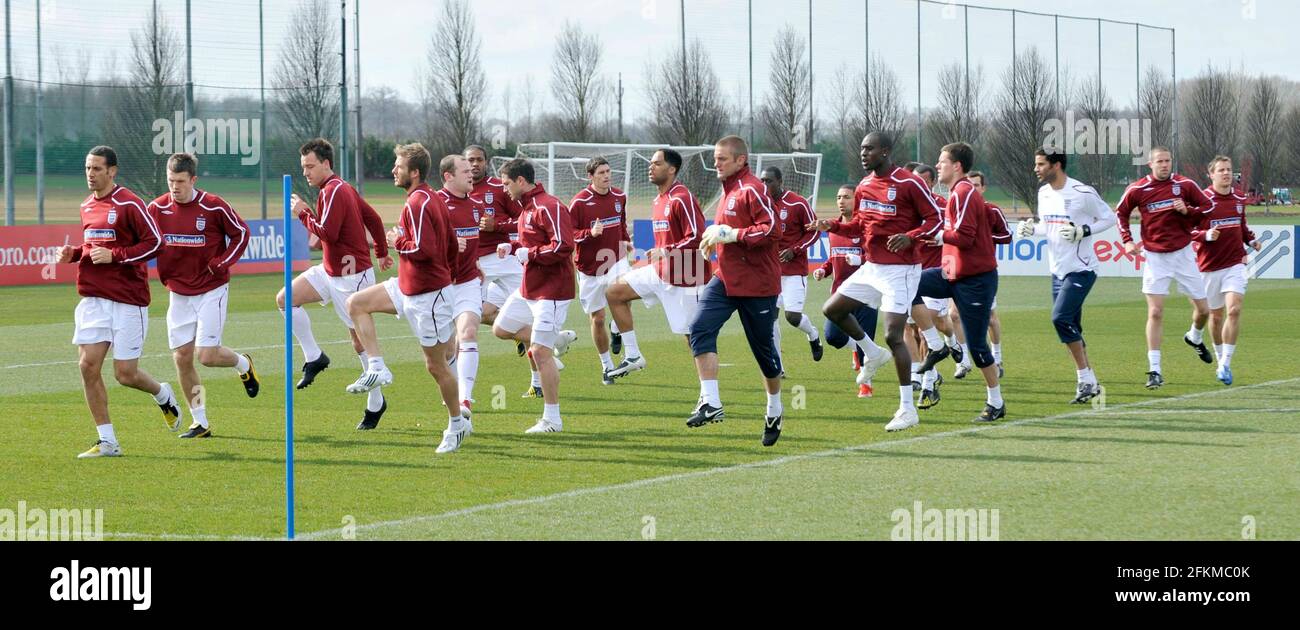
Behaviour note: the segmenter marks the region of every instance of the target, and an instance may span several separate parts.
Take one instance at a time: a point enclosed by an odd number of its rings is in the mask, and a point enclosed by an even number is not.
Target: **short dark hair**
[[[932,180],[937,178],[937,170],[932,166],[924,163],[920,163],[909,169],[919,175],[928,175]]]
[[[395,156],[405,160],[408,171],[413,170],[419,172],[419,181],[423,182],[427,181],[431,162],[431,156],[425,147],[419,143],[413,143],[409,144],[400,144],[396,146],[394,150]]]
[[[107,167],[114,167],[118,165],[117,154],[113,148],[106,145],[98,145],[89,150],[88,155],[103,157]]]
[[[1041,148],[1036,151],[1035,156],[1044,156],[1049,164],[1059,164],[1063,170],[1067,165],[1067,158],[1064,152],[1055,147],[1049,149],[1045,148]]]
[[[915,161],[910,161],[903,165],[904,170],[911,171],[915,171],[917,167],[922,165],[922,163]]]
[[[585,169],[588,176],[593,176],[596,171],[602,165],[609,166],[610,164],[606,158],[599,156],[590,159],[587,163]]]
[[[535,184],[535,171],[531,162],[524,158],[514,158],[504,164],[499,171],[505,178],[512,181],[519,177],[523,177],[528,184]]]
[[[856,186],[852,184],[843,184],[836,190],[843,190],[856,191]]]
[[[319,137],[308,141],[300,147],[300,156],[305,156],[309,153],[314,153],[319,160],[323,162],[329,162],[331,170],[333,167],[334,149],[332,145],[328,140]]]
[[[454,174],[456,169],[456,160],[461,159],[467,159],[462,155],[452,154],[443,157],[440,161],[439,166],[440,175]]]
[[[683,161],[680,153],[672,149],[665,148],[660,150],[664,157],[666,163],[673,167],[676,172],[680,172]]]
[[[968,144],[964,142],[953,142],[942,147],[941,152],[945,152],[949,154],[949,159],[960,164],[962,172],[969,173],[974,163],[974,152],[972,147]]]
[[[171,155],[167,162],[167,170],[172,173],[187,173],[192,177],[197,176],[197,158],[193,154],[187,153],[176,153]]]
[[[877,137],[879,148],[886,150],[892,150],[894,146],[894,138],[885,132],[877,131],[873,131],[867,134],[867,138],[873,135]]]
[[[972,179],[979,178],[981,182],[981,185],[987,185],[988,181],[986,176],[982,171],[974,170],[967,173],[967,177]]]
[[[768,166],[763,168],[763,175],[771,174],[778,182],[783,182],[783,175],[782,170],[775,166]]]
[[[468,153],[471,151],[476,151],[481,152],[485,159],[489,156],[488,152],[482,146],[475,144],[471,144],[466,146],[462,152],[462,156],[468,157]]]

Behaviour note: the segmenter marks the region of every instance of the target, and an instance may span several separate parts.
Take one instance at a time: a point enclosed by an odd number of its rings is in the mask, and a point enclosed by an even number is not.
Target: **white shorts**
[[[777,306],[789,312],[802,313],[806,302],[806,290],[807,280],[806,276],[781,276],[781,292],[778,296]]]
[[[481,282],[482,302],[493,304],[499,308],[503,306],[508,297],[522,286],[523,278],[523,265],[513,256],[507,256],[500,259],[494,252],[478,258],[478,265],[483,275]]]
[[[148,308],[126,304],[98,297],[82,297],[75,310],[73,344],[82,345],[110,342],[114,360],[133,360],[141,357],[148,326]]]
[[[394,305],[398,319],[406,319],[413,333],[423,347],[432,347],[450,340],[455,329],[453,309],[452,287],[446,287],[436,291],[410,296],[403,294],[399,287],[398,279],[394,277],[382,283]]]
[[[921,266],[917,264],[910,265],[894,264],[882,265],[864,261],[862,266],[841,284],[836,293],[870,306],[882,312],[906,315],[910,312],[913,299],[917,292],[921,273]]]
[[[325,305],[333,303],[335,311],[341,321],[350,329],[354,328],[353,322],[347,311],[346,301],[352,295],[375,284],[374,268],[359,273],[342,276],[331,276],[327,274],[323,265],[315,265],[306,270],[300,277],[306,278],[321,298],[320,304]]]
[[[554,349],[558,334],[564,325],[570,300],[530,300],[523,298],[519,291],[514,291],[505,302],[495,320],[495,325],[508,332],[516,332],[526,326],[532,326],[531,342],[540,345]]]
[[[483,301],[482,286],[481,278],[476,278],[460,284],[456,284],[451,287],[454,318],[458,318],[462,313],[471,313],[481,318]]]
[[[228,294],[229,284],[193,297],[171,292],[166,318],[167,322],[169,347],[174,350],[193,341],[196,347],[216,347],[221,345],[228,304]]]
[[[578,272],[578,294],[580,303],[585,313],[591,314],[606,308],[608,304],[605,293],[607,288],[611,285],[621,276],[631,271],[631,267],[625,258],[611,267],[605,274],[593,276]]]
[[[1145,251],[1146,264],[1143,270],[1142,290],[1145,295],[1168,295],[1171,281],[1175,281],[1183,294],[1192,299],[1204,299],[1206,287],[1197,266],[1193,246],[1190,244],[1175,252],[1164,253]]]
[[[675,334],[690,334],[690,326],[698,310],[698,287],[680,287],[665,282],[660,276],[654,265],[644,265],[623,276],[621,280],[639,295],[647,308],[662,303],[671,331]]]
[[[1215,271],[1203,273],[1207,303],[1212,310],[1225,307],[1225,294],[1231,292],[1245,295],[1248,281],[1248,275],[1245,264],[1238,264],[1231,267]]]
[[[949,306],[950,299],[939,299],[926,297],[922,297],[922,301],[927,309],[938,314],[939,317],[947,317],[950,311]]]

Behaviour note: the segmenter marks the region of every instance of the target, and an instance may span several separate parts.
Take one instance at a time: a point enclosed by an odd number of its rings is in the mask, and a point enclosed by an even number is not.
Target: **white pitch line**
[[[1104,414],[1087,410],[981,426],[958,430],[922,435],[910,438],[832,449],[806,454],[786,456],[773,459],[637,480],[618,484],[578,489],[537,497],[510,500],[429,515],[422,515],[355,526],[351,530],[357,532],[387,527],[401,526],[424,522],[429,522],[487,511],[547,503],[555,500],[641,487],[679,480],[706,477],[724,473],[790,463],[841,454],[927,441],[1023,425],[1029,423],[1087,416],[1097,417]],[[1292,383],[1300,381],[1298,377],[1238,387],[1209,390],[1168,398],[1128,403],[1111,407],[1118,409],[1144,406]],[[342,527],[301,534],[298,538],[304,540],[318,539],[341,534]]]
[[[80,362],[76,360],[66,360],[41,363],[23,364],[0,366],[0,369],[14,369],[63,365],[74,365]],[[284,349],[284,344],[280,344],[234,348],[240,350]],[[343,340],[322,342],[318,342],[318,345],[338,345],[347,343],[351,343],[351,339]],[[413,335],[398,335],[400,336],[379,337],[378,340],[387,340],[406,339],[413,338]],[[169,354],[162,354],[146,355],[139,358],[143,359],[169,358],[173,355]]]
[[[1099,417],[1114,416],[1136,416],[1167,415],[1207,414],[1216,415],[1242,413],[1293,413],[1300,412],[1300,408],[1278,408],[1276,409],[1236,409],[1214,410],[1171,410],[1127,411],[1111,412],[1101,411],[1086,415],[1094,415]]]

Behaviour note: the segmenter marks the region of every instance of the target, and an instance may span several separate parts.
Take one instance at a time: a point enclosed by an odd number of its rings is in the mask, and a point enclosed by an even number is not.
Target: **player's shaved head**
[[[864,138],[864,142],[885,150],[892,150],[893,146],[893,140],[888,134],[881,132],[871,132]]]

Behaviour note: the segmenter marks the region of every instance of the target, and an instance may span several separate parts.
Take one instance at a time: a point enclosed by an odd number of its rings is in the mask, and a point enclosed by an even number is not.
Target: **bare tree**
[[[504,117],[505,138],[510,138],[512,133],[513,120],[512,113],[514,101],[513,91],[511,86],[508,82],[502,91],[502,101]]]
[[[1024,203],[1032,209],[1036,208],[1038,184],[1032,170],[1033,155],[1039,148],[1043,148],[1049,119],[1060,119],[1059,105],[1056,101],[1053,72],[1035,47],[1021,56],[1014,67],[1005,70],[1002,77],[1002,91],[995,98],[984,159],[993,178],[1009,192],[1013,199]]]
[[[524,110],[524,127],[521,137],[521,142],[530,142],[534,137],[534,122],[536,113],[535,109],[536,105],[537,96],[532,74],[527,74],[524,78],[521,97]]]
[[[442,4],[443,8],[429,45],[428,58],[430,62],[422,89],[422,98],[427,104],[426,135],[430,150],[436,155],[456,153],[479,137],[482,125],[482,111],[487,98],[486,76],[481,64],[481,41],[477,33],[472,11],[468,0],[448,0]]]
[[[1300,184],[1300,102],[1294,102],[1284,120],[1281,134],[1286,148],[1286,170],[1284,174],[1285,182],[1289,184]]]
[[[1251,179],[1250,184],[1262,193],[1278,181],[1278,176],[1282,171],[1280,163],[1282,155],[1282,135],[1278,133],[1284,122],[1285,111],[1280,96],[1278,88],[1271,78],[1262,76],[1256,79],[1245,121],[1245,151],[1252,163]]]
[[[769,146],[781,152],[806,151],[811,141],[810,130],[806,128],[811,101],[809,93],[809,82],[810,70],[806,53],[806,42],[792,27],[786,26],[776,34],[770,59],[769,90],[758,112],[760,123]]]
[[[585,32],[577,22],[566,20],[559,35],[556,50],[552,60],[550,88],[559,109],[556,120],[561,139],[577,142],[587,142],[594,131],[594,117],[605,94],[599,87],[598,79],[603,53],[603,45],[598,35]]]
[[[966,70],[961,64],[953,63],[940,68],[938,80],[938,105],[925,122],[925,156],[936,156],[942,146],[954,142],[965,142],[977,147],[987,126],[983,111],[983,66],[974,68],[968,78]]]
[[[907,127],[908,119],[898,78],[890,67],[873,56],[867,70],[850,76],[842,67],[836,78],[835,103],[831,108],[838,127],[840,143],[844,150],[848,171],[855,176],[862,176],[859,154],[860,141],[870,132],[881,132],[894,139],[898,143]]]
[[[406,123],[414,117],[414,109],[411,104],[403,100],[397,90],[389,86],[380,86],[367,90],[363,97],[364,101],[363,106],[364,125],[368,136],[393,141],[403,140],[410,131]]]
[[[1180,163],[1180,171],[1189,176],[1200,175],[1204,165],[1217,154],[1233,155],[1239,147],[1239,111],[1237,82],[1229,72],[1207,67],[1202,73],[1189,82],[1183,108]],[[1196,179],[1204,181],[1204,176]]]
[[[131,51],[125,83],[113,87],[110,98],[112,105],[105,118],[105,135],[119,155],[119,181],[147,199],[166,191],[165,163],[169,156],[168,152],[155,150],[155,121],[174,121],[174,113],[183,109],[183,93],[180,87],[181,53],[177,35],[170,28],[165,17],[154,3],[149,10],[141,27],[131,34]],[[182,151],[183,147],[173,147],[171,151]]]
[[[675,47],[658,66],[647,65],[645,73],[650,109],[648,126],[656,141],[679,145],[697,145],[710,143],[721,137],[728,121],[726,106],[721,99],[721,87],[707,50],[701,40],[695,39],[689,44],[684,61],[681,51]]]
[[[315,137],[337,140],[339,121],[339,102],[338,23],[332,16],[329,3],[325,0],[302,0],[296,9],[284,38],[279,61],[272,77],[278,99],[276,117],[278,123],[271,150],[273,169],[282,172],[298,171],[298,144]],[[305,181],[295,177],[295,188],[306,197],[311,194]]]
[[[1112,126],[1106,123],[1115,116],[1114,106],[1099,76],[1094,75],[1081,84],[1075,96],[1075,107],[1079,120],[1088,121],[1092,126],[1092,134],[1085,133],[1074,145],[1080,178],[1104,196],[1118,163],[1114,151],[1120,151],[1119,140],[1107,132]],[[1115,144],[1107,142],[1115,139]],[[1074,133],[1073,129],[1065,133]]]
[[[1151,138],[1147,139],[1150,146],[1166,146],[1176,151],[1178,147],[1173,147],[1173,102],[1174,94],[1172,80],[1165,72],[1153,66],[1148,69],[1143,77],[1139,98],[1139,118],[1151,121]]]

